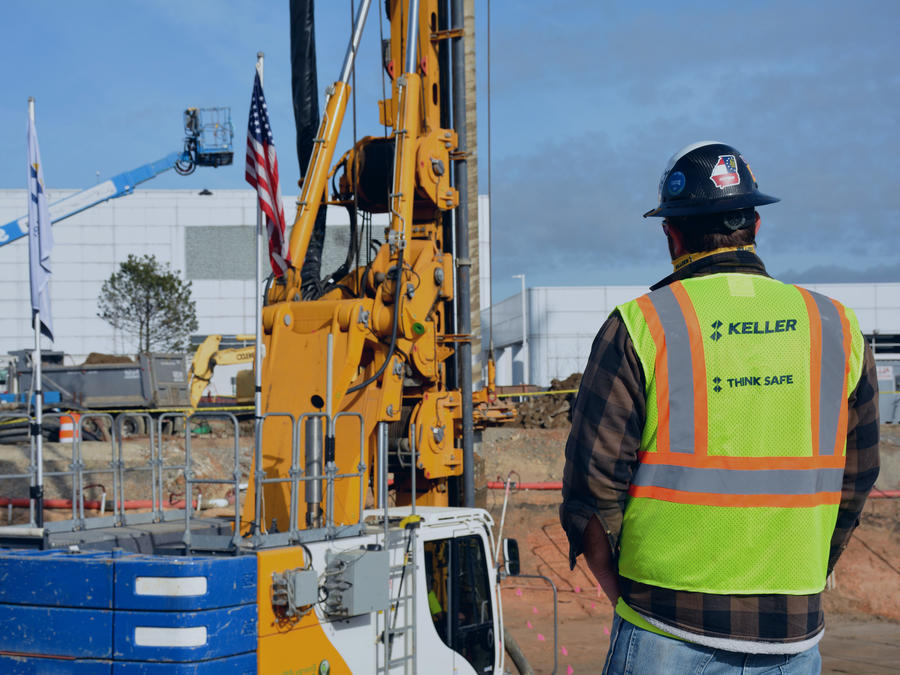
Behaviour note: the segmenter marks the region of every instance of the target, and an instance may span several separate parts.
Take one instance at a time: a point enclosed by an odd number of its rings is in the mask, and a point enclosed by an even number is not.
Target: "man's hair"
[[[755,243],[755,231],[756,213],[754,208],[737,211],[690,216],[672,217],[667,218],[668,225],[676,227],[682,235],[685,250],[690,254],[715,250],[719,248],[751,245]]]

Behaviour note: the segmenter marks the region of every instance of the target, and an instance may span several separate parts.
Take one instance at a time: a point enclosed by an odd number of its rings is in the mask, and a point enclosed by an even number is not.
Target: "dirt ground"
[[[862,516],[861,523],[834,571],[834,586],[825,592],[827,629],[821,645],[824,673],[895,673],[900,669],[900,499],[870,499]],[[559,491],[512,491],[501,536],[518,538],[523,572],[548,576],[558,586],[559,638],[557,673],[599,673],[606,653],[613,614],[608,602],[603,598],[582,559],[573,571],[568,571],[568,543],[558,521]],[[538,429],[507,428],[486,430],[481,451],[485,461],[485,476],[490,480],[505,479],[510,473],[521,482],[561,481],[564,460],[563,451],[568,431],[564,428]],[[553,614],[552,593],[544,580],[530,579],[506,580],[502,592],[506,625],[538,673],[550,673],[553,665]],[[900,426],[882,427],[882,473],[876,486],[883,491],[900,489]],[[499,526],[504,492],[490,489],[486,504]]]

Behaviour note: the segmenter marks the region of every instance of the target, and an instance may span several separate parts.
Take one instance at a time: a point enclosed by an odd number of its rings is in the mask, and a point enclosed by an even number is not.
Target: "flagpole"
[[[35,336],[35,346],[32,358],[32,368],[35,409],[35,421],[31,426],[30,432],[36,447],[36,476],[35,483],[30,488],[30,498],[33,502],[35,513],[35,524],[39,527],[43,527],[43,452],[42,411],[43,402],[42,387],[40,332],[40,309],[34,311],[33,320],[33,325]],[[28,97],[28,112],[30,123],[34,127],[34,97]],[[34,223],[29,222],[29,246],[35,246],[35,237],[33,233]]]
[[[254,442],[255,458],[259,460],[262,456],[261,446],[262,426],[261,387],[262,335],[261,316],[263,299],[262,294],[262,263],[264,216],[257,193],[256,197],[257,225],[256,250],[255,319],[254,380],[254,409],[255,413],[254,428]],[[256,64],[261,86],[263,85],[263,78],[264,52],[258,51]],[[259,522],[262,514],[256,514],[255,530],[257,534],[265,528],[265,523]],[[259,473],[263,468],[256,465],[255,470]],[[262,490],[262,484],[257,484],[257,489]],[[257,504],[261,495],[256,495]]]

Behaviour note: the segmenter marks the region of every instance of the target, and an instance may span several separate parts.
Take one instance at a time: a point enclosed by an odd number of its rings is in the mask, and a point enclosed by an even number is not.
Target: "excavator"
[[[246,365],[254,363],[255,346],[249,343],[255,341],[255,336],[250,334],[238,334],[231,337],[232,341],[246,343],[242,347],[220,348],[224,336],[215,334],[206,337],[197,348],[192,359],[189,373],[190,407],[195,410],[200,406],[201,399],[213,376],[216,367],[222,365]],[[489,358],[488,365],[486,386],[473,392],[473,424],[475,429],[482,429],[488,426],[501,425],[515,420],[518,413],[515,405],[500,399],[496,387],[496,371],[493,360]],[[242,369],[237,372],[236,379],[235,404],[249,406],[253,404],[253,369]]]
[[[255,356],[255,346],[251,344],[243,347],[219,348],[223,339],[223,335],[208,335],[195,351],[189,371],[190,406],[193,410],[198,408],[203,394],[211,380],[216,366],[225,365],[252,364]],[[253,370],[242,370],[237,373],[236,394],[236,404],[253,404]],[[239,334],[234,336],[236,342],[253,342],[256,336]]]
[[[291,1],[294,98],[297,118],[302,179],[289,245],[290,268],[268,282],[262,312],[258,409],[249,477],[241,473],[242,445],[235,439],[233,475],[220,480],[194,475],[188,430],[183,463],[166,462],[172,447],[159,445],[146,469],[159,484],[148,513],[125,512],[123,461],[114,462],[116,499],[106,521],[94,524],[83,513],[71,523],[0,529],[0,574],[29,581],[0,586],[0,672],[309,673],[504,673],[504,636],[499,581],[519,569],[514,541],[504,541],[504,566],[497,567],[492,516],[475,506],[466,127],[463,0],[359,0],[340,77],[330,85],[320,119],[316,95],[312,0]],[[372,4],[389,23],[390,38],[383,44],[383,69],[390,93],[376,105],[385,135],[363,137],[334,162],[341,125],[350,101],[354,61]],[[344,264],[329,274],[320,270],[325,208],[345,208],[350,214],[351,238]],[[230,517],[203,517],[192,509],[197,491],[215,482],[229,484],[235,507]],[[175,512],[161,504],[163,479],[179,468],[181,496]],[[389,226],[376,233],[370,216],[389,213]],[[497,403],[488,391],[478,405]]]

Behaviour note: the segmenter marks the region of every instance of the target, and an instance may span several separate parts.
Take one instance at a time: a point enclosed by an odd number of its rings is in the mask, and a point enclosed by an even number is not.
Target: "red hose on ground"
[[[880,490],[876,488],[869,495],[869,499],[886,498],[900,498],[900,490]]]
[[[72,509],[72,500],[68,499],[44,499],[44,509]],[[30,504],[29,498],[14,498],[0,497],[0,507],[9,506],[27,508]],[[124,510],[145,509],[151,509],[153,505],[151,500],[126,500],[124,503]],[[88,510],[99,510],[101,507],[101,500],[84,500],[84,508]],[[184,499],[165,504],[166,507],[175,508],[184,508],[185,504]],[[107,508],[112,508],[112,502],[108,502]],[[192,501],[192,506],[196,509],[196,501]]]
[[[541,490],[562,490],[562,482],[514,482],[511,483],[511,488],[516,489]],[[488,481],[487,484],[488,489],[505,489],[507,484],[503,481]]]

